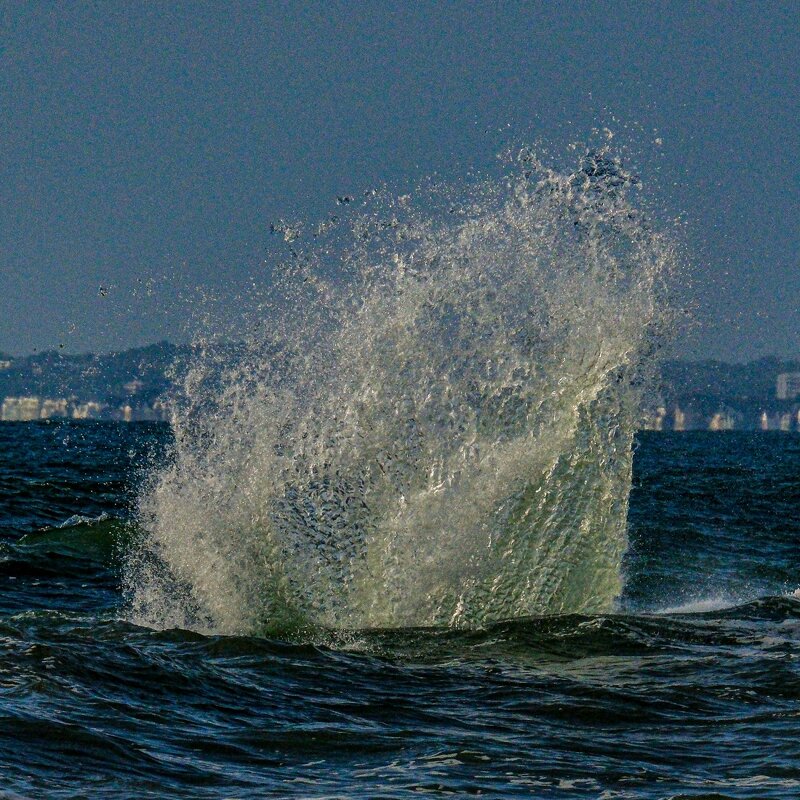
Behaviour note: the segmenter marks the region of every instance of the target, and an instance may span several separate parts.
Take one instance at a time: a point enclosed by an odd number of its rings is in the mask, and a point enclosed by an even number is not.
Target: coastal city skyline
[[[54,351],[18,358],[0,352],[0,422],[70,419],[75,420],[168,421],[176,399],[186,392],[182,378],[197,356],[194,347],[163,342],[115,353],[72,355]],[[800,360],[782,360],[770,356],[743,365],[714,361],[665,360],[661,377],[646,394],[639,427],[651,431],[734,430],[800,432]],[[238,358],[236,344],[224,345],[230,364]]]

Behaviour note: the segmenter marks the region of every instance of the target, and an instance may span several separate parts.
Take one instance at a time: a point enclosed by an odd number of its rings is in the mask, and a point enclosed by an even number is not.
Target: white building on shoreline
[[[800,372],[788,372],[777,375],[776,382],[776,397],[780,400],[793,400],[800,396]]]
[[[39,398],[34,396],[26,396],[24,397],[6,397],[0,409],[0,415],[3,421],[29,421],[39,419],[41,412],[41,404]]]

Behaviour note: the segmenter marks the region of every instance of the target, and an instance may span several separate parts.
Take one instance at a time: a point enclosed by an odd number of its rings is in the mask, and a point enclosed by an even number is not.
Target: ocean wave
[[[670,312],[662,300],[664,276],[676,266],[675,248],[668,237],[654,231],[635,200],[638,181],[610,151],[588,149],[573,173],[557,173],[526,150],[498,178],[459,188],[438,188],[419,198],[378,196],[327,237],[315,235],[305,250],[298,230],[284,236],[291,256],[275,273],[257,333],[246,339],[238,361],[210,347],[188,373],[183,398],[173,417],[176,445],[170,463],[155,475],[140,503],[141,540],[127,561],[126,586],[133,620],[156,626],[184,626],[207,632],[267,634],[292,629],[429,626],[478,627],[493,620],[535,614],[610,611],[621,590],[633,438],[641,393]]]

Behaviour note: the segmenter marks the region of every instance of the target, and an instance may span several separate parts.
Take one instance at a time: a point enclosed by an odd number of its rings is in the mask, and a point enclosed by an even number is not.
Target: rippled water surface
[[[624,592],[614,613],[517,619],[470,630],[438,628],[324,632],[288,640],[149,629],[131,623],[120,587],[120,558],[135,537],[130,509],[143,475],[169,444],[169,428],[153,425],[7,423],[0,426],[0,797],[354,798],[431,796],[665,798],[788,798],[800,796],[800,599],[797,595],[800,546],[800,438],[790,434],[639,434],[635,453]]]

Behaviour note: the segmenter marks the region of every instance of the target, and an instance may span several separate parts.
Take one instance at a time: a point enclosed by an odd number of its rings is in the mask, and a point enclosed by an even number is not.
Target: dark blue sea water
[[[132,504],[150,465],[162,459],[170,434],[165,426],[141,424],[4,423],[0,433],[0,797],[61,798],[386,798],[483,796],[497,798],[800,798],[800,505],[800,436],[792,434],[696,433],[639,435],[629,517],[630,546],[625,563],[626,588],[615,614],[517,619],[470,632],[439,629],[339,633],[315,643],[149,630],[127,622],[119,574],[120,558],[132,536]]]

